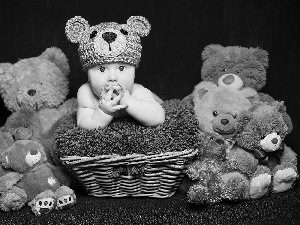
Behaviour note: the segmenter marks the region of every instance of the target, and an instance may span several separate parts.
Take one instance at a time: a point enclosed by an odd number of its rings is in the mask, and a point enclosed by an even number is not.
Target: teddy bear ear
[[[269,65],[268,64],[269,59],[268,56],[269,55],[267,51],[259,48],[250,48],[251,52],[252,50],[252,55],[254,55],[257,59],[258,61],[262,63],[262,65],[266,68],[268,68]]]
[[[205,81],[200,82],[198,85],[196,85],[193,92],[194,98],[194,99],[197,98],[195,99],[201,100],[204,95],[209,91],[217,87],[217,85],[211,82]]]
[[[291,119],[289,115],[287,114],[285,104],[284,106],[284,101],[280,101],[282,102],[276,102],[277,104],[278,110],[281,114],[284,121],[287,126],[287,132],[288,134],[292,132],[293,128],[293,124]]]
[[[89,39],[89,33],[90,27],[87,21],[83,18],[79,16],[76,16],[67,21],[65,28],[65,33],[69,41],[70,41],[73,43],[84,43],[88,41]]]
[[[257,91],[252,88],[246,87],[247,88],[243,88],[240,92],[252,103],[250,104],[255,104],[255,103],[259,102],[259,93],[258,95]]]
[[[202,60],[204,61],[209,58],[213,55],[220,51],[220,50],[224,48],[223,46],[216,44],[211,44],[207,46],[206,46],[202,52]]]
[[[66,56],[62,51],[61,49],[54,47],[50,47],[52,48],[47,48],[40,56],[40,58],[46,59],[52,62],[57,66],[58,66],[65,76],[67,76],[70,72],[70,70],[67,57]]]
[[[141,37],[147,36],[150,32],[151,28],[151,26],[148,20],[145,18],[141,16],[131,16],[127,21],[127,25],[135,32]]]

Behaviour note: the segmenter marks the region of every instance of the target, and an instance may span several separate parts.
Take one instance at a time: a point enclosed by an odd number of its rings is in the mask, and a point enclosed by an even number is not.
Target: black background
[[[141,62],[136,74],[136,82],[144,85],[156,93],[163,99],[182,98],[191,93],[195,85],[201,81],[200,74],[202,64],[201,53],[205,46],[212,44],[220,44],[224,46],[235,45],[247,47],[259,47],[269,52],[269,67],[267,71],[267,84],[261,91],[269,94],[277,100],[284,100],[294,125],[294,130],[286,139],[286,144],[292,147],[299,155],[300,135],[300,118],[298,114],[300,107],[299,75],[300,77],[300,33],[299,24],[296,19],[300,11],[298,0],[206,0],[191,1],[171,0],[148,1],[138,0],[134,1],[126,0],[61,1],[53,0],[30,0],[26,1],[14,0],[5,1],[0,0],[0,62],[7,62],[14,63],[21,59],[40,55],[46,48],[54,46],[62,49],[69,60],[71,71],[70,78],[70,92],[67,98],[76,97],[77,90],[88,78],[82,70],[77,53],[77,45],[70,42],[66,39],[64,30],[67,20],[75,16],[79,15],[88,20],[90,25],[96,25],[102,22],[112,22],[125,23],[130,16],[139,15],[146,17],[153,26],[149,36],[142,38],[143,53]],[[235,220],[235,224],[253,221],[268,221],[274,224],[281,219],[285,224],[297,213],[286,208],[282,212],[274,210],[280,207],[276,202],[286,207],[291,206],[295,210],[300,206],[299,183],[294,191],[284,196],[276,194],[275,199],[266,198],[261,201],[252,201],[239,205],[205,208],[196,214],[186,211],[184,200],[177,202],[174,198],[158,204],[156,200],[148,200],[149,204],[154,204],[153,208],[170,211],[169,205],[176,208],[172,215],[177,214],[188,221],[202,217],[206,222],[211,218],[218,219],[215,224],[221,224],[221,221]],[[116,208],[100,208],[101,200],[83,197],[79,199],[78,206],[73,208],[70,215],[63,220],[65,214],[51,213],[48,218],[50,224],[56,216],[62,222],[72,219],[79,221],[92,216],[102,216],[93,210],[84,212],[86,206],[94,206],[108,217],[115,216],[114,210],[119,210],[125,207],[127,211],[136,203],[125,199],[106,202],[109,203],[116,202]],[[4,124],[9,113],[0,98],[0,127]],[[25,220],[33,217],[27,208],[15,215]],[[138,202],[134,209],[139,212],[142,202]],[[224,215],[214,216],[214,211]],[[6,214],[6,219],[10,220],[10,214]],[[150,215],[157,216],[151,211]],[[169,201],[175,201],[172,205]],[[295,222],[290,220],[291,225]]]
[[[153,27],[150,34],[142,39],[143,50],[141,63],[136,73],[136,82],[144,85],[156,93],[163,99],[182,98],[191,93],[195,85],[201,81],[200,74],[202,65],[201,52],[209,44],[220,44],[224,46],[235,45],[247,47],[259,47],[269,52],[269,67],[267,71],[267,84],[261,91],[269,94],[277,100],[284,101],[294,124],[294,130],[286,139],[286,143],[296,151],[300,143],[299,125],[300,121],[298,114],[300,107],[300,92],[298,86],[299,76],[300,48],[299,39],[300,33],[299,24],[296,19],[299,12],[299,4],[297,0],[286,1],[274,0],[255,1],[257,0],[179,1],[162,0],[158,1],[102,0],[70,1],[40,0],[21,1],[11,0],[0,2],[0,62],[7,62],[14,63],[21,59],[40,55],[47,48],[53,46],[61,48],[69,60],[71,71],[70,78],[70,92],[68,97],[76,97],[77,90],[87,79],[86,73],[82,71],[77,52],[78,45],[70,42],[66,39],[64,30],[67,20],[77,15],[81,16],[87,20],[91,26],[104,22],[112,22],[125,23],[128,18],[133,15],[141,15],[147,18]],[[5,107],[1,98],[0,100],[1,120],[1,126],[10,113]]]

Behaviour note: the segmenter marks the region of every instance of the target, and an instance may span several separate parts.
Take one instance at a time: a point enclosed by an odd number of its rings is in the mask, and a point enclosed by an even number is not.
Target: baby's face
[[[123,88],[131,92],[133,87],[135,75],[135,67],[128,64],[120,63],[111,63],[107,64],[102,64],[88,70],[88,76],[90,84],[92,88],[96,95],[100,96],[102,94],[100,94],[103,89],[104,88],[107,92],[111,86],[115,86],[119,85]]]

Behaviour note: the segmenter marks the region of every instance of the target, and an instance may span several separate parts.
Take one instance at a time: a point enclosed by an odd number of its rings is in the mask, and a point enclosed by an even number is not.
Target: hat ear
[[[141,37],[147,36],[150,32],[151,28],[151,26],[148,20],[145,18],[141,16],[131,16],[127,21],[127,25],[135,32]]]
[[[69,40],[73,43],[84,43],[88,41],[89,39],[89,33],[90,27],[87,21],[83,18],[79,16],[76,16],[72,18],[66,23],[65,32],[68,39]]]

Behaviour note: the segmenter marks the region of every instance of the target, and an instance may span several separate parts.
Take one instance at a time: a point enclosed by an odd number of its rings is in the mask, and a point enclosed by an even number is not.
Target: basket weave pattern
[[[95,157],[79,157],[75,156],[61,157],[62,162],[75,174],[82,184],[88,195],[99,197],[116,197],[135,196],[161,198],[166,198],[172,196],[175,192],[185,174],[187,166],[198,152],[198,149],[192,149],[179,152],[169,152],[158,154],[149,155],[137,154],[132,154],[127,156],[111,155],[103,155]]]

